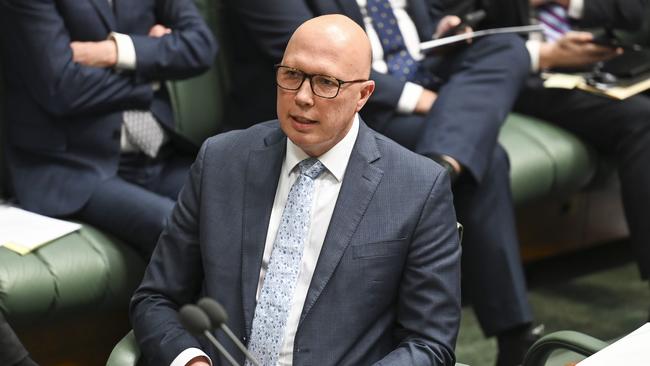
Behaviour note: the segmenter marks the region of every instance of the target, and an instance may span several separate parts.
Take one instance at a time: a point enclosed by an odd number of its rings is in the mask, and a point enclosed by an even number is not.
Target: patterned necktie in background
[[[276,366],[281,345],[302,258],[304,245],[309,231],[314,187],[314,181],[325,169],[324,165],[315,158],[308,158],[299,163],[300,174],[290,190],[273,246],[267,271],[263,282],[259,300],[256,307],[253,322],[249,350],[263,366]],[[253,366],[247,359],[246,366]]]
[[[566,32],[570,31],[569,19],[568,14],[565,8],[558,4],[550,2],[537,7],[537,18],[542,26],[545,37],[548,42],[554,42],[561,38]]]
[[[123,113],[124,124],[127,138],[132,144],[140,149],[144,153],[150,157],[154,158],[157,156],[160,149],[166,140],[166,136],[164,131],[151,112],[147,110],[128,110]]]
[[[402,81],[412,81],[426,87],[433,85],[433,78],[420,70],[420,64],[409,53],[398,25],[397,19],[390,4],[389,0],[367,0],[366,9],[383,48],[384,52],[384,58],[388,67],[389,73],[396,76]]]

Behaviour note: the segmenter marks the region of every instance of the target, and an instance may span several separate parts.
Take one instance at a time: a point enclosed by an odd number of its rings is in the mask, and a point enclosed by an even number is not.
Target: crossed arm
[[[75,43],[68,28],[71,24],[82,23],[86,14],[74,14],[65,20],[59,8],[59,0],[4,0],[1,4],[5,29],[11,32],[12,37],[6,37],[7,49],[11,50],[12,61],[21,63],[16,69],[32,97],[50,114],[57,116],[99,113],[126,108],[147,108],[153,99],[152,81],[157,80],[186,78],[201,73],[211,65],[216,51],[216,44],[210,31],[191,0],[180,0],[166,3],[159,13],[159,22],[174,31],[160,36],[162,29],[154,25],[149,35],[130,35],[134,43],[138,61],[136,69],[129,73],[119,73],[107,66],[115,61],[115,57],[109,41]]]

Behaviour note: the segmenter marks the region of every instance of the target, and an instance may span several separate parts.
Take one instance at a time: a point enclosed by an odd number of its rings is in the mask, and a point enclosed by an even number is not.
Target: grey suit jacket
[[[352,153],[333,215],[305,302],[295,338],[293,365],[453,365],[460,310],[459,245],[449,180],[441,168],[427,159],[410,152],[362,124]],[[137,339],[150,365],[167,365],[187,347],[199,347],[208,353],[216,365],[227,364],[205,341],[189,335],[177,321],[177,308],[206,295],[223,303],[229,315],[229,325],[244,342],[248,341],[256,303],[255,297],[267,229],[286,146],[286,138],[275,120],[246,129],[215,136],[205,142],[192,169],[167,228],[162,234],[142,282],[131,302],[131,318]],[[220,331],[216,336],[241,363],[244,357]]]

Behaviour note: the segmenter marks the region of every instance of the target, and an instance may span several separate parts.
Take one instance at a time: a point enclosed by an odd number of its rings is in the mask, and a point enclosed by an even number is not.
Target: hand
[[[428,89],[424,89],[416,105],[414,112],[417,114],[427,114],[430,110],[437,97],[436,93]]]
[[[210,366],[209,360],[204,356],[197,356],[189,361],[186,365],[187,366]]]
[[[624,51],[619,48],[616,49],[609,47],[598,45],[593,43],[593,34],[586,32],[568,32],[555,43],[542,43],[540,49],[540,59],[539,64],[541,69],[546,69],[556,67],[580,67],[589,65],[597,62],[606,60],[622,53]]]
[[[81,42],[75,41],[70,43],[73,55],[73,61],[84,66],[106,68],[113,67],[117,61],[117,47],[114,40],[107,40],[96,42]]]
[[[158,38],[163,36],[172,32],[172,29],[171,29],[159,24],[155,24],[149,31],[148,36]]]
[[[457,16],[453,15],[449,15],[442,18],[439,22],[435,33],[434,34],[434,38],[438,38],[445,34],[453,28],[461,24],[461,19]],[[471,32],[472,28],[468,26],[463,29],[456,32],[456,34]]]

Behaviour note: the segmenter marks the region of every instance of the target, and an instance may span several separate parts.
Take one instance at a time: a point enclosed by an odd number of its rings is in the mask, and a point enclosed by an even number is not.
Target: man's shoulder
[[[280,138],[283,136],[277,120],[271,120],[265,122],[259,123],[246,129],[228,131],[212,136],[205,141],[203,148],[206,152],[211,151],[227,149],[236,149],[239,153],[264,147],[267,139],[275,137]]]

